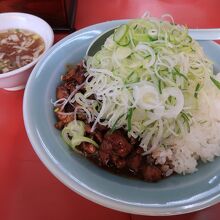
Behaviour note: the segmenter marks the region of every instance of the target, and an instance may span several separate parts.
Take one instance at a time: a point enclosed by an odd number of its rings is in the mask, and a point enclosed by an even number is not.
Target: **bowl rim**
[[[175,215],[184,214],[200,210],[206,208],[215,204],[220,201],[220,193],[218,192],[215,196],[207,198],[204,202],[200,200],[188,206],[180,205],[177,207],[150,207],[145,204],[137,204],[126,202],[120,200],[114,199],[89,188],[85,186],[81,185],[77,179],[73,179],[66,175],[62,168],[56,165],[53,160],[49,156],[44,148],[38,146],[41,142],[34,134],[32,131],[32,127],[29,122],[29,118],[32,117],[27,107],[28,103],[28,99],[29,89],[31,92],[31,86],[30,82],[34,80],[34,74],[31,75],[28,81],[24,95],[23,108],[23,113],[25,128],[30,141],[34,150],[42,162],[49,171],[59,180],[66,186],[83,197],[100,205],[119,211],[134,214],[154,216],[168,216]],[[69,35],[64,38],[57,43],[52,47],[50,51],[47,51],[47,55],[54,50],[58,50],[64,43],[72,38],[81,34],[91,28],[95,28],[109,23],[117,25],[119,21],[120,22],[125,22],[129,19],[124,19],[120,20],[116,20],[98,23],[84,28]],[[47,58],[45,60],[41,60],[34,68],[33,72],[37,72],[48,60],[48,56],[44,56]],[[211,44],[218,45],[217,43],[209,41]]]
[[[53,44],[54,42],[54,33],[52,28],[46,21],[39,17],[35,15],[27,13],[19,12],[6,12],[4,13],[0,13],[0,18],[7,15],[14,15],[26,18],[31,17],[45,24],[49,32],[49,36],[50,36],[48,43],[48,47],[46,48],[45,49],[42,54],[30,63],[29,63],[26,65],[11,71],[4,73],[0,74],[0,79],[6,78],[23,72],[27,70],[36,64],[42,57]],[[36,32],[38,35],[37,31],[33,31]]]

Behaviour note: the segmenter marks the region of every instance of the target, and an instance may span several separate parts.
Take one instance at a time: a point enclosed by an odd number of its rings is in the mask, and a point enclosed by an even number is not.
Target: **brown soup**
[[[17,69],[30,63],[36,59],[44,52],[45,48],[45,44],[42,38],[37,34],[31,31],[22,29],[9,29],[7,30],[1,30],[0,33],[0,74],[8,72]]]

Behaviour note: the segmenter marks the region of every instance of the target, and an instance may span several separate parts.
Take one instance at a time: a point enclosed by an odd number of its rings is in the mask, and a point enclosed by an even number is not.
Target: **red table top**
[[[154,219],[186,219],[190,220],[205,219],[217,219],[220,214],[220,203],[204,210],[185,215],[168,217],[156,217],[132,215],[112,210],[98,205],[83,198],[70,190],[60,182],[48,171],[35,154],[27,137],[24,126],[22,112],[22,101],[24,91],[10,92],[0,89],[0,101],[1,105],[0,110],[0,220],[37,220],[42,219],[53,220],[84,219],[109,220],[116,219],[123,220],[134,219],[138,220],[143,219],[147,220]],[[195,28],[220,27],[219,4],[219,0],[137,0],[78,0],[75,28],[78,29],[96,23],[115,19],[119,19],[139,17],[146,11],[150,11],[152,15],[157,16],[166,13],[172,14],[176,23],[181,23]],[[57,41],[66,35],[56,35],[56,41]]]

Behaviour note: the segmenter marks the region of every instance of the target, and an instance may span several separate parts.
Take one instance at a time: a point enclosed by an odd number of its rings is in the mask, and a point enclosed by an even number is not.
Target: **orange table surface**
[[[70,190],[55,178],[39,160],[32,148],[25,131],[22,112],[22,103],[24,91],[10,92],[0,89],[0,220],[71,220],[75,219],[80,220],[84,219],[109,220],[115,219],[122,220],[135,219],[133,220],[168,219],[180,219],[196,220],[207,219],[217,219],[220,214],[220,204],[192,213],[178,216],[166,217],[156,217],[132,215],[112,210],[98,205],[83,198]],[[75,26],[77,30],[92,24],[117,19],[132,18],[139,17],[146,11],[150,11],[153,16],[160,16],[161,14],[168,13],[172,14],[176,23],[186,24],[190,27],[195,28],[212,28],[220,27],[220,18],[219,14],[220,4],[220,0],[120,0],[78,0]],[[64,34],[56,34],[56,42],[66,35]]]

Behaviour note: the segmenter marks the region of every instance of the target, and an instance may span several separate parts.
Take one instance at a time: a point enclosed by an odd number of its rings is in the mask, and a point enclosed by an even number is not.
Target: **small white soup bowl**
[[[23,29],[31,31],[36,33],[41,36],[45,44],[45,49],[43,53],[36,59],[34,60],[30,63],[24,66],[9,72],[0,74],[0,88],[3,88],[9,90],[16,90],[23,89],[25,86],[29,76],[34,66],[38,61],[46,52],[52,45],[54,40],[54,34],[52,29],[49,24],[42,19],[36,16],[30,14],[9,12],[10,13],[0,13],[0,31],[10,29]]]

